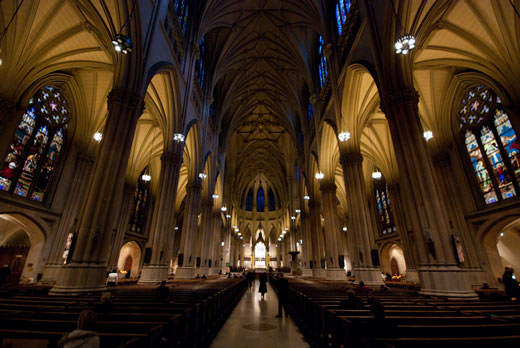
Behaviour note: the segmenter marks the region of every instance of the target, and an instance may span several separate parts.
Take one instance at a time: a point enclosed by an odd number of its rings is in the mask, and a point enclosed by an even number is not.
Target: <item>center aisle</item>
[[[290,317],[275,318],[278,310],[278,301],[277,296],[270,284],[267,282],[267,293],[264,300],[261,299],[261,294],[258,292],[259,284],[258,278],[251,289],[248,289],[212,343],[211,348],[220,348],[241,347],[256,348],[275,347],[308,348],[308,345]]]

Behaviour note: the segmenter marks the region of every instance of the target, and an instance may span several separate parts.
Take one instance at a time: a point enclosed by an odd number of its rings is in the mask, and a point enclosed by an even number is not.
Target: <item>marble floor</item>
[[[267,293],[263,301],[259,292],[258,294],[259,281],[255,280],[255,285],[252,289],[248,289],[212,343],[211,348],[230,348],[234,347],[243,348],[264,348],[268,347],[303,348],[308,348],[310,347],[290,317],[275,318],[278,308],[278,300],[276,294],[268,282],[267,287]]]

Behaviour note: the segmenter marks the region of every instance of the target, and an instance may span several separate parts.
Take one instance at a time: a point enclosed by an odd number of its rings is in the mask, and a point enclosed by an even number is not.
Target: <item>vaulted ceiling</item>
[[[218,112],[221,142],[227,149],[226,166],[233,172],[235,192],[240,192],[261,173],[280,191],[284,192],[286,178],[293,170],[298,145],[296,136],[301,130],[305,113],[302,109],[309,97],[308,86],[312,85],[311,68],[316,57],[316,47],[321,17],[316,3],[311,0],[282,1],[278,0],[249,0],[245,1],[220,1],[217,5],[208,7],[214,13],[221,13],[216,26],[206,34],[205,40],[212,53],[209,64],[214,72],[213,79],[213,95]]]

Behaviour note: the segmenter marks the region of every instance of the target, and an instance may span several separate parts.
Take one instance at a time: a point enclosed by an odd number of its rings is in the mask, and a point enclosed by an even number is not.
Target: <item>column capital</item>
[[[196,59],[200,56],[200,49],[198,45],[194,44],[192,44],[192,54],[195,60]]]
[[[141,106],[140,115],[144,110],[144,103],[141,98],[139,94],[133,91],[127,89],[121,88],[113,88],[110,92],[107,98],[108,106],[108,111],[113,111],[114,104],[118,104],[123,105],[130,108],[136,108]]]
[[[397,183],[393,183],[391,184],[387,184],[387,188],[389,193],[392,194],[394,194],[399,192],[399,184]]]
[[[323,51],[324,54],[326,58],[330,58],[332,56],[333,52],[333,48],[331,43],[327,43],[324,48]]]
[[[448,151],[440,151],[432,157],[432,161],[435,166],[441,166],[445,167],[449,165],[450,161],[450,155]]]
[[[323,192],[331,192],[335,193],[337,188],[337,186],[332,182],[325,182],[320,184],[320,191]]]
[[[9,98],[5,96],[0,95],[0,107],[3,112],[9,114],[16,112],[17,108],[16,107],[16,103],[14,102]]]
[[[380,107],[385,114],[387,114],[393,110],[403,108],[404,106],[411,105],[417,107],[419,100],[419,94],[415,88],[411,87],[405,87],[400,89],[396,89],[387,93],[383,94]]]
[[[182,160],[182,155],[176,152],[171,151],[167,151],[169,152],[166,152],[161,155],[161,159],[162,163],[167,164],[175,165],[180,164],[180,163]]]
[[[205,199],[201,200],[201,207],[210,208],[212,208],[214,203],[213,200],[214,199]]]
[[[312,209],[316,208],[320,208],[321,204],[320,201],[314,199],[310,199],[308,205],[309,203],[309,208]]]
[[[87,164],[87,166],[91,166],[94,164],[95,158],[94,156],[87,154],[83,152],[78,152],[76,156],[77,161],[79,162],[83,162]]]
[[[363,157],[361,153],[359,152],[345,152],[340,154],[340,162],[342,165],[346,165],[350,163],[362,163],[363,161]]]
[[[199,191],[202,189],[202,185],[200,183],[194,182],[190,182],[184,187],[186,188],[186,192],[189,193]]]

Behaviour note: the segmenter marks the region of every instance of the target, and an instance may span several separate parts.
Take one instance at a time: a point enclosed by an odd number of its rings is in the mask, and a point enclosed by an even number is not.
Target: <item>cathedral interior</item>
[[[188,292],[207,283],[238,298],[247,290],[241,281],[227,278],[250,271],[286,274],[293,295],[320,285],[324,295],[342,286],[413,289],[415,297],[479,303],[483,294],[504,294],[503,267],[520,270],[520,125],[520,0],[1,0],[0,9],[0,264],[10,271],[0,283],[0,296],[30,289],[47,292],[36,303],[94,296],[107,291],[107,275],[115,272],[123,289],[150,289],[163,282]],[[505,301],[511,313],[506,319],[513,333],[481,330],[492,342],[520,342],[520,305]],[[313,348],[312,324],[307,325],[296,303],[289,304],[293,323]],[[0,329],[0,347],[17,347],[15,330]],[[0,326],[17,308],[0,300]],[[181,347],[202,347],[212,342],[201,333],[201,342],[185,341]],[[237,301],[217,302],[225,307],[222,325]],[[418,342],[385,341],[388,347],[414,346]],[[123,347],[120,341],[111,341],[102,333],[102,346]],[[135,347],[158,346],[137,336]],[[340,337],[328,332],[334,339],[328,346],[343,347]],[[421,336],[426,347],[431,333]],[[484,315],[508,315],[497,310]],[[468,339],[474,347],[484,343]]]

